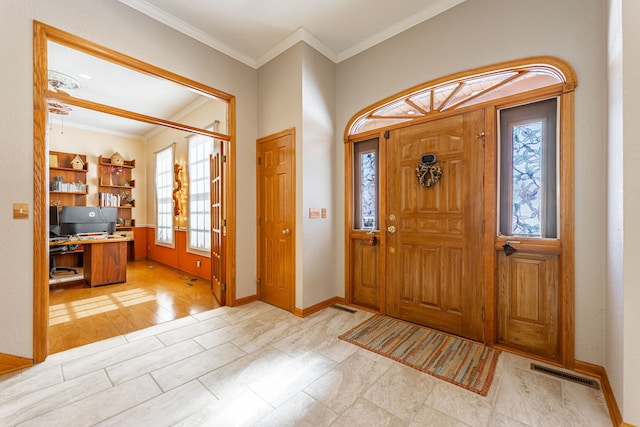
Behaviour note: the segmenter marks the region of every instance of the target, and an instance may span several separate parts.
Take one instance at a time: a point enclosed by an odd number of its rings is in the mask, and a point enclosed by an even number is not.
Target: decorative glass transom
[[[352,135],[421,118],[429,114],[459,109],[512,95],[546,87],[565,82],[565,78],[559,70],[553,67],[545,65],[530,65],[477,74],[453,81],[449,81],[428,87],[419,89],[387,103],[363,114],[352,123],[348,133]]]

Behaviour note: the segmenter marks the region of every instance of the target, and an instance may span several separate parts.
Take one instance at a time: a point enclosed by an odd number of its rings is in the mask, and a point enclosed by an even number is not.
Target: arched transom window
[[[348,135],[353,135],[406,122],[420,119],[432,114],[460,109],[506,97],[552,86],[571,83],[567,90],[573,89],[575,81],[571,71],[564,68],[562,63],[556,64],[552,57],[537,61],[542,58],[530,58],[529,60],[519,61],[518,65],[499,64],[493,69],[485,68],[468,72],[463,75],[454,75],[413,88],[393,98],[366,110],[355,117],[348,129]]]

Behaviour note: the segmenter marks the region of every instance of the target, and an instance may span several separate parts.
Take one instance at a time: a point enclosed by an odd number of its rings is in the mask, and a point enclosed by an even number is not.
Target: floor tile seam
[[[187,328],[196,324],[190,324],[182,327],[163,332],[158,334],[154,335],[157,339],[164,343],[167,347],[190,339],[194,339],[210,333],[224,328],[234,326],[231,324],[225,325],[218,327],[214,329],[209,329],[207,330],[192,336],[188,336],[183,339],[178,340],[173,342],[166,342],[162,339],[161,335],[172,332],[179,330],[177,329]]]
[[[201,378],[214,372],[219,369],[223,368],[239,359],[237,358],[229,361],[213,369],[198,375],[198,376],[188,379],[186,382],[172,386],[171,388],[166,389],[159,384],[154,374],[160,370],[168,368],[167,367],[186,360],[201,354],[205,352],[199,352],[182,359],[180,361],[176,361],[162,367],[160,367],[148,373],[154,380],[159,386],[161,390],[165,393],[169,392],[190,382],[197,380],[201,384],[211,393],[213,393],[202,383]],[[241,348],[231,343],[228,344],[234,345],[234,347],[244,353],[241,358],[250,354],[246,352]],[[218,347],[218,346],[205,350],[206,352]]]
[[[316,398],[304,390],[309,387],[308,386],[301,390],[289,399],[290,400],[294,398],[297,394],[303,394],[314,401],[316,404],[320,405],[328,410],[337,414],[337,412],[332,409]]]
[[[93,425],[98,425],[103,423],[111,419],[115,418],[128,411],[132,410],[137,407],[144,405],[153,400],[158,398],[166,393],[160,386],[155,379],[150,373],[146,373],[142,375],[126,381],[130,381],[145,376],[149,376],[156,385],[160,393],[152,396],[142,401],[137,402],[133,405],[126,408],[104,419],[95,422]],[[124,384],[126,382],[118,384],[119,385]]]
[[[166,345],[161,348],[158,348],[149,352],[141,354],[130,359],[124,360],[117,363],[113,365],[110,365],[104,368],[108,375],[109,374],[108,370],[113,367],[130,361],[135,359],[149,355],[153,353],[169,349],[173,345],[181,344],[187,341],[191,341],[201,350],[161,366],[157,368],[152,371],[144,372],[137,376],[130,378],[128,378],[125,382],[131,379],[136,378],[163,368],[169,365],[180,362],[180,361],[185,359],[196,355],[208,350],[201,345],[193,339],[188,339],[171,345]],[[115,384],[116,385],[122,384],[122,382]]]
[[[61,369],[64,380],[64,382],[70,381],[90,373],[96,372],[100,370],[106,370],[118,364],[127,362],[134,359],[151,353],[168,347],[161,341],[156,338],[156,340],[163,346],[160,348],[151,349],[142,353],[136,355],[132,355],[125,359],[119,359],[118,361],[111,364],[97,367],[94,369],[83,373],[79,376],[74,377],[70,378],[66,378],[64,374],[64,369],[61,365]],[[117,348],[117,347],[108,349],[111,350]],[[78,359],[73,361],[75,362],[79,360]],[[128,345],[128,343],[122,345]]]
[[[104,371],[104,374],[106,378],[110,385],[110,387],[104,389],[100,389],[96,391],[85,393],[81,396],[78,396],[77,399],[70,401],[65,404],[61,406],[53,407],[49,410],[42,412],[38,413],[32,417],[21,421],[16,426],[26,423],[31,420],[37,418],[44,416],[53,412],[60,409],[78,402],[82,399],[93,396],[110,389],[113,388],[113,385],[108,377]],[[100,371],[95,371],[86,374],[76,378],[75,379],[81,378],[85,376],[94,374]],[[34,391],[36,392],[41,391],[56,386],[54,385],[41,389]],[[45,401],[52,398],[51,394],[50,396],[45,397]],[[22,395],[23,398],[29,395]],[[42,400],[37,403],[42,404]]]
[[[14,396],[7,399],[8,396],[3,396],[2,391],[6,391],[11,387],[16,387],[20,384],[21,385],[26,381],[32,381],[36,376],[30,378],[24,379],[22,377],[23,373],[19,372],[14,385],[6,387],[0,391],[0,406],[5,403],[11,402],[13,400],[21,398],[30,394],[43,388],[39,387],[31,392],[25,393],[20,393],[14,394]],[[65,382],[62,372],[61,364],[56,365],[52,365],[50,369],[57,368],[57,373],[58,381],[55,383],[46,387],[56,386]],[[26,368],[24,371],[30,368]],[[9,379],[13,379],[13,377]]]
[[[491,422],[495,415],[497,414],[503,417],[528,427],[535,427],[535,424],[531,424],[526,422],[524,422],[509,415],[504,414],[500,412],[495,408],[494,407],[489,417],[486,427],[491,427]]]
[[[132,343],[154,336],[156,337],[161,334],[183,327],[194,324],[198,322],[197,320],[193,323],[188,323],[184,325],[178,326],[164,330],[160,332],[149,335],[143,335],[138,338],[127,337],[130,335],[134,335],[143,331],[147,329],[155,328],[161,326],[167,326],[167,324],[173,322],[178,323],[182,323],[187,318],[194,318],[191,315],[183,318],[174,319],[154,325],[135,331],[124,334],[118,335],[123,337],[128,343]]]

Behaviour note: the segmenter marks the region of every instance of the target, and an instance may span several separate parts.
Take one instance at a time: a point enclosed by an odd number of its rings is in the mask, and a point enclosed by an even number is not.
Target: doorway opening
[[[100,117],[151,126],[157,130],[149,130],[149,138],[164,130],[174,131],[187,135],[202,135],[213,140],[224,141],[228,146],[227,161],[224,168],[225,182],[220,202],[224,206],[225,220],[223,256],[225,267],[223,280],[227,305],[234,305],[235,299],[235,204],[235,98],[231,95],[156,67],[107,48],[38,22],[34,22],[34,172],[34,298],[34,362],[38,363],[46,358],[48,351],[47,325],[49,320],[48,221],[49,189],[48,174],[49,166],[47,124],[52,105],[61,104],[78,111],[85,111]],[[129,87],[134,100],[142,100],[145,96],[135,96],[135,91],[150,85],[171,86],[167,90],[181,93],[184,102],[193,101],[189,110],[157,113],[138,104],[133,108],[125,102],[112,102],[99,96],[74,96],[65,91],[57,90],[48,84],[48,54],[53,44],[81,55],[91,61],[100,61],[112,67],[119,73],[134,75],[138,83]],[[224,130],[217,132],[206,128],[214,119],[203,122],[202,117],[184,121],[173,117],[185,117],[209,100],[224,108]],[[155,232],[153,227],[135,227],[131,219],[128,224],[133,228],[134,240],[144,242],[140,247],[143,255],[152,245],[160,258],[166,248],[155,244]],[[187,248],[183,257],[193,257],[193,264],[210,269],[210,262],[201,262],[205,257]],[[192,211],[188,198],[177,200],[176,205],[183,203],[187,213]],[[147,211],[154,212],[151,201],[141,215],[146,216]],[[180,218],[176,215],[175,231],[180,228]],[[143,182],[148,182],[148,173],[142,173]],[[188,229],[190,218],[183,217]],[[194,101],[193,94],[201,98]],[[128,188],[134,187],[130,181]]]

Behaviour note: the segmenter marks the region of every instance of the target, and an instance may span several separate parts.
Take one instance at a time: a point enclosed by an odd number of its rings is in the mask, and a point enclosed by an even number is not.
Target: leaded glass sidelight
[[[511,166],[512,182],[512,199],[513,207],[512,211],[511,228],[512,234],[536,237],[541,237],[542,224],[541,223],[543,187],[542,178],[542,121],[536,121],[519,125],[512,127],[512,151],[513,161]]]
[[[374,139],[355,143],[354,146],[354,205],[354,229],[378,229],[378,165],[379,161],[378,150],[378,138]]]
[[[557,166],[556,127],[557,103],[555,98],[550,100],[502,110],[500,116],[500,233],[507,236],[519,236],[533,238],[557,238]]]

